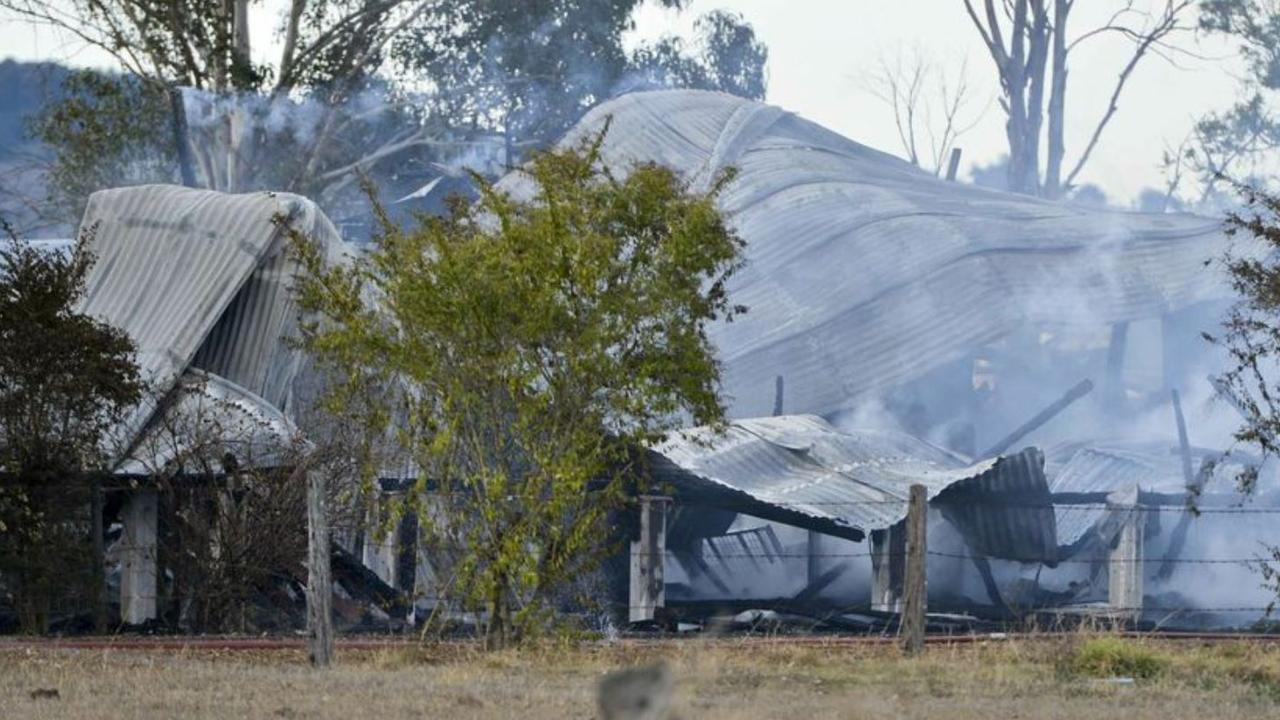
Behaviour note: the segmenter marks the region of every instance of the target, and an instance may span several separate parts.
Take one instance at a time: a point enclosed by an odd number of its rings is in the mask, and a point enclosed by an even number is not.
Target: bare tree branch
[[[1119,98],[1129,78],[1139,62],[1152,45],[1179,27],[1179,15],[1191,5],[1194,0],[1167,0],[1164,11],[1155,25],[1142,34],[1133,54],[1118,76],[1105,113],[1096,126],[1084,150],[1067,176],[1065,184],[1069,187],[1083,168],[1097,144],[1103,131],[1117,110]]]

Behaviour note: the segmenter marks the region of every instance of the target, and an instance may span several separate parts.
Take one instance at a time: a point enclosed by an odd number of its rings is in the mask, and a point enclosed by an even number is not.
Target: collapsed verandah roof
[[[1153,510],[1148,518],[1158,523],[1180,520],[1178,513],[1192,513],[1191,509],[1210,499],[1201,492],[1212,493],[1218,501],[1228,497],[1238,504],[1246,501],[1246,495],[1237,493],[1237,478],[1247,465],[1261,470],[1269,491],[1275,485],[1275,469],[1262,467],[1260,458],[1238,450],[1233,454],[1200,448],[1187,448],[1193,459],[1192,474],[1201,485],[1200,490],[1189,490],[1177,446],[1172,442],[1127,443],[1098,441],[1069,443],[1049,449],[1047,466],[1052,477],[1049,489],[1060,498],[1070,498],[1055,507],[1059,542],[1065,553],[1074,553],[1094,542],[1109,546],[1119,528],[1107,520],[1111,513],[1104,498],[1110,493],[1137,489],[1146,503],[1156,502],[1165,511]],[[1271,502],[1274,495],[1253,500]]]
[[[945,181],[899,159],[860,144],[777,107],[720,93],[677,90],[627,94],[598,105],[565,137],[566,145],[596,135],[611,121],[601,149],[603,162],[617,173],[640,161],[669,165],[702,190],[726,167],[738,170],[718,202],[746,243],[747,264],[729,284],[730,299],[749,308],[744,316],[709,329],[724,367],[724,386],[732,417],[755,417],[771,412],[775,376],[786,377],[788,409],[825,415],[942,366],[1029,323],[1085,323],[1091,326],[1154,317],[1204,301],[1230,296],[1227,284],[1203,261],[1221,256],[1227,245],[1219,220],[1183,214],[1149,214],[1087,208]],[[517,170],[499,185],[521,197],[533,190]]]
[[[1041,454],[1035,448],[975,463],[903,433],[884,431],[840,431],[815,415],[792,415],[730,421],[722,436],[708,426],[680,432],[656,448],[650,471],[655,483],[671,486],[679,502],[729,510],[853,540],[861,540],[870,532],[891,527],[905,518],[910,485],[924,484],[929,500],[958,528],[974,551],[991,556],[1023,559],[1031,556],[1052,564],[1057,558],[1056,530]]]
[[[89,198],[80,234],[97,260],[90,272],[80,310],[124,330],[137,343],[140,372],[160,398],[173,391],[194,369],[214,379],[213,387],[238,404],[263,403],[252,415],[297,421],[297,385],[308,369],[304,354],[290,339],[298,333],[299,313],[289,287],[297,267],[287,250],[287,236],[276,221],[281,218],[323,247],[330,262],[341,262],[348,252],[334,227],[313,202],[297,195],[264,192],[236,195],[164,185],[152,185],[98,191]],[[130,451],[137,445],[156,409],[155,402],[143,402],[114,433]]]
[[[250,391],[217,375],[192,368],[181,376],[164,401],[164,407],[154,414],[138,436],[130,439],[131,451],[119,460],[115,472],[120,475],[139,477],[160,474],[170,469],[171,464],[184,462],[184,458],[220,459],[221,466],[229,455],[238,466],[259,467],[278,467],[290,465],[306,447],[296,426],[282,411]],[[223,466],[221,470],[230,472],[235,469]]]

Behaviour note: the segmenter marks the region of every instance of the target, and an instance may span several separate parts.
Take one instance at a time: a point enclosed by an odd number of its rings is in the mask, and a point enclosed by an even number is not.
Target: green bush
[[[1147,679],[1156,677],[1168,667],[1168,660],[1142,644],[1115,637],[1099,637],[1087,640],[1076,647],[1070,658],[1070,670],[1075,674],[1091,677],[1129,677]]]

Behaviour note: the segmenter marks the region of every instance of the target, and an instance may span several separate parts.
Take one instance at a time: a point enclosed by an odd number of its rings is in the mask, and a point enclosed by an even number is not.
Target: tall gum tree
[[[1000,85],[1000,105],[1006,117],[1005,131],[1008,148],[1007,187],[1010,191],[1055,199],[1070,191],[1096,147],[1104,131],[1116,113],[1123,91],[1142,59],[1151,55],[1167,56],[1178,51],[1168,42],[1173,34],[1193,29],[1181,22],[1194,0],[1159,0],[1154,8],[1142,8],[1136,0],[1121,1],[1106,21],[1071,37],[1067,27],[1078,0],[962,0],[966,11],[994,63]],[[1069,61],[1071,53],[1089,40],[1105,35],[1118,35],[1133,43],[1128,60],[1119,68],[1107,104],[1074,163],[1067,165],[1065,138]],[[1042,145],[1047,145],[1042,173]]]

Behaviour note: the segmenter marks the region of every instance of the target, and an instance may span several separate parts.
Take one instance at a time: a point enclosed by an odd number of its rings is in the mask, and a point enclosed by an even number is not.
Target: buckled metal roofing
[[[600,132],[608,118],[612,123],[601,150],[604,162],[615,169],[650,160],[672,167],[703,189],[725,167],[738,170],[719,201],[746,242],[747,264],[729,285],[730,297],[750,310],[731,324],[719,324],[709,331],[719,350],[732,417],[754,417],[771,412],[775,375],[785,375],[789,410],[826,414],[869,394],[912,379],[1030,322],[1103,324],[1154,316],[1228,294],[1228,287],[1202,263],[1226,250],[1219,220],[1180,214],[1148,214],[1087,208],[944,181],[897,158],[848,139],[782,109],[724,94],[685,90],[633,93],[613,99],[592,110],[563,142],[571,143]],[[500,186],[519,195],[529,191],[528,179],[513,172]]]
[[[905,519],[910,485],[924,484],[928,497],[960,530],[975,551],[998,557],[1033,557],[1055,562],[1056,533],[1039,451],[1033,449],[972,464],[957,455],[907,435],[888,431],[841,432],[817,416],[801,415],[734,420],[721,433],[706,427],[681,432],[653,449],[660,455],[652,461],[651,473],[655,481],[672,485],[680,504],[703,504],[860,541],[869,532],[887,528]],[[993,497],[1005,499],[1007,506],[988,505]]]
[[[265,192],[236,195],[171,186],[152,185],[99,191],[90,197],[80,233],[97,259],[88,277],[81,310],[125,330],[137,344],[141,373],[161,394],[172,390],[191,368],[213,374],[246,402],[265,402],[262,414],[294,417],[293,386],[304,366],[302,352],[286,340],[298,329],[298,312],[288,287],[295,268],[287,253],[287,237],[276,221],[282,219],[323,246],[332,262],[341,261],[346,249],[333,226],[312,202],[300,196]],[[137,441],[156,407],[145,402],[127,419],[121,433]]]
[[[301,439],[295,424],[275,406],[239,385],[217,375],[193,369],[183,374],[168,397],[162,423],[158,412],[133,442],[133,450],[117,467],[117,472],[126,475],[151,475],[163,472],[170,463],[194,451],[207,458],[222,458],[229,454],[241,465],[261,467],[279,466],[282,452],[287,452]]]
[[[1050,488],[1053,493],[1098,494],[1137,488],[1142,492],[1175,495],[1186,492],[1186,482],[1175,447],[1169,445],[1149,444],[1125,446],[1083,446],[1078,443],[1055,449],[1051,455],[1051,477]],[[1103,523],[1109,513],[1103,501],[1082,503],[1063,503],[1055,507],[1059,541],[1065,552],[1072,552],[1087,541],[1096,528],[1107,527]],[[1206,485],[1219,490],[1234,487],[1236,474],[1242,469],[1240,463],[1215,459],[1212,475],[1206,479]],[[1111,537],[1101,538],[1109,543]]]

